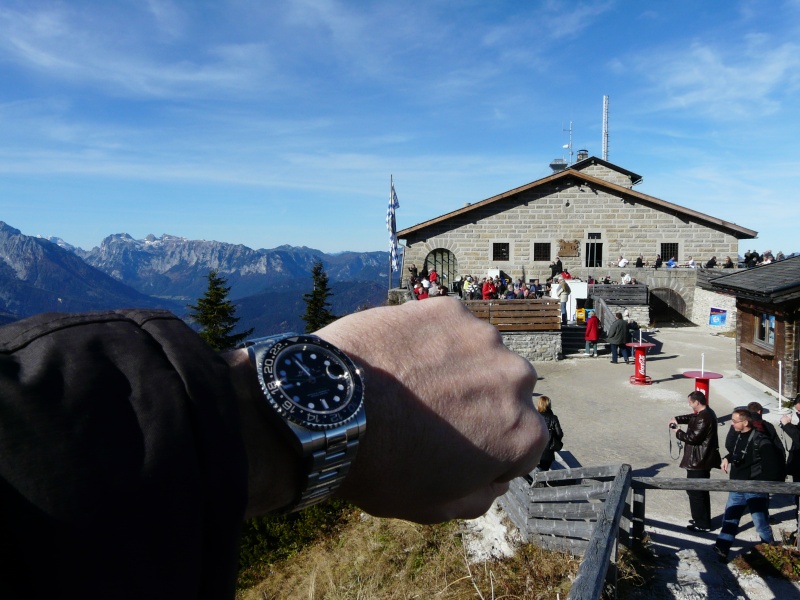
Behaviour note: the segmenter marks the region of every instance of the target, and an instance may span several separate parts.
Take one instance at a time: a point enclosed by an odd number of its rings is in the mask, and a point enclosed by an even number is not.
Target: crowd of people
[[[440,276],[434,267],[428,269],[427,264],[423,266],[421,273],[413,262],[408,269],[410,274],[409,283],[417,300],[426,299],[430,297],[445,296],[449,295],[449,288],[444,284],[445,275]]]
[[[759,266],[767,265],[777,261],[784,260],[786,255],[780,250],[775,256],[770,249],[761,254],[755,250],[748,250],[743,257],[743,263],[746,268],[753,268]]]

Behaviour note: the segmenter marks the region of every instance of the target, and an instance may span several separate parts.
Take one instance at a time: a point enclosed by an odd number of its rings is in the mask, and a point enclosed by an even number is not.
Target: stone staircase
[[[585,343],[585,325],[580,325],[570,324],[561,327],[562,356],[566,358],[584,357]],[[597,351],[599,356],[608,355],[609,352],[608,345],[601,338],[597,345]]]

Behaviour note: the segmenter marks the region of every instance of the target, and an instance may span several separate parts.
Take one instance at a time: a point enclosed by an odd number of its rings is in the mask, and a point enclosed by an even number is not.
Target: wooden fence
[[[475,316],[492,324],[500,331],[559,331],[561,326],[560,302],[556,299],[548,298],[540,299],[510,300],[469,300],[463,302]]]
[[[567,600],[597,600],[605,591],[616,596],[618,543],[629,547],[644,541],[646,518],[646,490],[697,490],[723,492],[754,492],[800,496],[800,483],[753,481],[631,477],[630,464],[539,472],[511,481],[509,492],[500,499],[500,503],[525,540],[545,548],[584,555]],[[796,523],[800,528],[800,512]],[[797,543],[800,550],[800,538]]]
[[[608,304],[617,305],[648,305],[649,297],[648,285],[642,284],[614,285],[596,284],[588,285],[588,296],[594,299],[604,299]]]

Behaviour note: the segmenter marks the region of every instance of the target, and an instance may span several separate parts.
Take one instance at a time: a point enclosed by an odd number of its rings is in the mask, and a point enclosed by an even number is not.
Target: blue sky
[[[399,197],[398,228],[403,228],[549,175],[550,160],[564,155],[569,123],[573,122],[573,147],[601,157],[602,97],[609,95],[609,161],[645,177],[637,190],[759,231],[759,240],[742,242],[740,249],[800,251],[800,0],[761,2],[520,1],[218,0],[72,0],[58,1],[0,0],[0,219],[30,235],[57,236],[89,250],[109,234],[126,232],[137,238],[162,233],[270,248],[283,244],[304,245],[327,251],[388,249],[385,215],[391,174]]]

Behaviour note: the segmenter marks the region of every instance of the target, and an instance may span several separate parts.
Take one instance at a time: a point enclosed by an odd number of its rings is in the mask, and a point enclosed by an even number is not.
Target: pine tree
[[[301,318],[306,322],[305,333],[311,333],[329,324],[338,318],[331,313],[330,308],[330,304],[327,300],[332,294],[328,284],[328,278],[321,261],[316,261],[312,268],[312,275],[314,286],[314,290],[310,293],[304,294],[303,298],[307,305],[305,314]]]
[[[225,277],[219,276],[217,270],[211,270],[207,276],[208,282],[208,288],[204,295],[199,298],[196,305],[188,305],[190,318],[201,326],[199,334],[215,351],[222,351],[231,349],[252,334],[253,328],[238,334],[231,333],[240,319],[235,316],[236,306],[227,298],[231,288],[225,285],[227,281]]]

